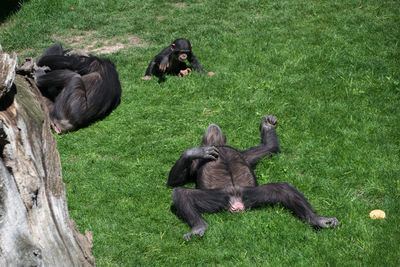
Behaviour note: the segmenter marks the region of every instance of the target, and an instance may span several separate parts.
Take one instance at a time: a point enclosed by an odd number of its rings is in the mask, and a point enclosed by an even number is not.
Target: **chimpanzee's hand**
[[[321,216],[318,216],[312,223],[315,227],[324,228],[335,228],[339,225],[339,221],[335,217],[333,218]]]
[[[167,56],[163,57],[160,63],[159,68],[162,72],[166,72],[166,71],[169,66],[169,61]]]
[[[192,160],[197,159],[202,159],[217,160],[218,156],[219,156],[219,152],[217,148],[213,146],[209,146],[211,147],[194,147],[189,149],[185,151],[185,157],[186,157]]]
[[[188,68],[184,70],[180,70],[180,73],[178,75],[179,78],[181,78],[185,76],[190,74],[191,70],[192,69]]]

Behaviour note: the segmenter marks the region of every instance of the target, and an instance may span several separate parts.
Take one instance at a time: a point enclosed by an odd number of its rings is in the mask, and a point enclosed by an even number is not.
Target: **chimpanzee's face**
[[[171,46],[174,51],[174,53],[179,61],[183,62],[188,59],[190,52],[191,54],[191,49],[192,47],[190,43],[187,39],[182,39],[184,38],[175,40]]]
[[[182,62],[184,62],[187,58],[187,54],[185,53],[180,52],[178,55],[178,60]]]

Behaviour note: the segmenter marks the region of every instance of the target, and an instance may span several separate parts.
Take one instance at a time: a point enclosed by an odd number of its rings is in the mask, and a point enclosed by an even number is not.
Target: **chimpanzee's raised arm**
[[[252,169],[256,169],[255,168],[257,164],[260,159],[270,154],[275,153],[280,153],[280,148],[276,133],[277,119],[274,115],[265,115],[261,120],[260,130],[261,134],[261,141],[260,145],[253,147],[241,152],[243,156],[250,165]]]
[[[171,169],[168,177],[167,186],[175,187],[183,185],[192,180],[197,170],[197,165],[193,167],[193,160],[199,159],[210,160],[216,160],[218,157],[218,149],[213,146],[208,147],[193,147],[184,151],[181,156]]]

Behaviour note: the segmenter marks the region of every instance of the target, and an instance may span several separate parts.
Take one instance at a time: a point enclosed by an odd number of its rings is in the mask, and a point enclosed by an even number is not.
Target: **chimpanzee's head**
[[[226,137],[222,132],[218,125],[214,124],[211,124],[206,131],[206,132],[203,137],[202,144],[202,146],[222,146],[226,145]]]
[[[182,38],[178,39],[176,39],[171,45],[171,49],[173,52],[175,56],[179,61],[184,62],[187,58],[191,56],[192,51],[192,47],[189,41],[189,40]]]

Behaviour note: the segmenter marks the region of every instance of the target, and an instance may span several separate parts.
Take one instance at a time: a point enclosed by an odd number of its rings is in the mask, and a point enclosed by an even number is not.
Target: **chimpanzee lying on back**
[[[78,129],[107,116],[114,109],[119,105],[121,94],[121,86],[116,69],[112,62],[107,59],[100,58],[80,52],[68,50],[63,50],[61,44],[56,44],[47,49],[42,57],[38,59],[37,64],[40,67],[36,69],[34,76],[35,81],[42,93],[46,98],[46,103],[50,113],[51,124],[54,130],[59,134]]]
[[[337,219],[317,215],[307,200],[298,190],[288,183],[284,182],[266,184],[259,186],[253,171],[259,160],[266,156],[281,151],[275,131],[277,120],[273,115],[267,115],[261,119],[261,144],[243,151],[239,151],[227,145],[225,136],[217,125],[211,124],[204,135],[201,147],[194,147],[184,151],[180,158],[171,169],[166,186],[177,187],[173,190],[172,197],[177,214],[181,219],[189,224],[191,228],[190,232],[183,236],[188,241],[193,233],[202,237],[207,227],[207,222],[202,218],[201,213],[213,213],[222,210],[228,210],[233,213],[242,212],[247,209],[265,204],[280,204],[289,209],[302,220],[316,227],[326,228],[330,227],[334,228],[339,224]],[[196,189],[178,187],[192,181],[196,183]]]
[[[153,74],[162,80],[165,74],[173,75],[177,75],[178,77],[182,77],[189,74],[191,72],[191,68],[186,65],[185,60],[188,60],[192,68],[201,73],[207,75],[214,75],[214,72],[205,72],[201,66],[197,58],[192,52],[192,47],[188,39],[181,38],[176,40],[169,46],[165,48],[157,55],[153,59],[146,70],[145,75],[141,80],[150,80],[152,74]]]

